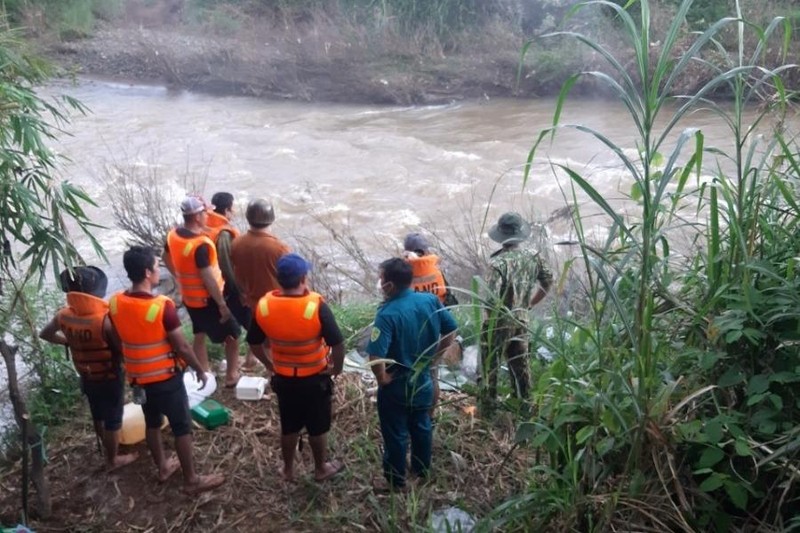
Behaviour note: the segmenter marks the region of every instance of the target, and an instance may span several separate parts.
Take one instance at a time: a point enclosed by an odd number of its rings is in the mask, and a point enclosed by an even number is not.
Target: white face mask
[[[377,281],[377,288],[379,292],[383,292],[383,283],[380,278]]]

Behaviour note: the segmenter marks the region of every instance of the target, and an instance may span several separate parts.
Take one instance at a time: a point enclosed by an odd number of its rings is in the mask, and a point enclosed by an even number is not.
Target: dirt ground
[[[333,480],[321,484],[313,481],[309,446],[306,441],[300,456],[297,481],[288,484],[280,476],[279,426],[275,398],[254,402],[236,401],[232,390],[218,390],[214,397],[232,410],[231,424],[213,431],[195,428],[195,457],[200,473],[219,472],[228,476],[225,486],[195,498],[182,494],[179,474],[162,485],[155,480],[155,471],[144,443],[131,447],[141,455],[135,463],[112,474],[105,474],[85,412],[64,427],[57,438],[50,437],[47,468],[53,497],[53,516],[45,521],[34,518],[30,526],[36,531],[247,531],[407,531],[416,526],[426,527],[433,511],[455,505],[480,518],[509,495],[519,491],[528,481],[518,474],[527,471],[534,459],[532,452],[522,449],[513,450],[513,423],[489,426],[472,414],[470,397],[445,393],[434,435],[433,480],[427,484],[414,484],[408,494],[379,494],[371,486],[380,473],[381,441],[370,383],[349,373],[337,379],[334,424],[330,436],[331,456],[344,462],[347,468]],[[17,524],[20,505],[20,464],[0,473],[0,524]],[[164,443],[170,448],[172,439],[167,428],[164,432]]]

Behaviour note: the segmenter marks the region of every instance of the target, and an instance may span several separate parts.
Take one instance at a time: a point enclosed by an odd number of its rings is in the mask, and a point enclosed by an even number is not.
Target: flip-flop
[[[230,389],[234,388],[237,386],[238,382],[241,378],[241,376],[237,377],[236,381],[230,382],[226,381],[224,387]]]
[[[192,496],[211,490],[220,486],[225,483],[225,477],[221,474],[214,474],[210,475],[198,476],[198,482],[190,485],[184,485],[183,489],[182,489],[185,494]]]
[[[335,460],[328,463],[327,464],[333,467],[333,470],[327,473],[321,478],[314,477],[315,482],[323,482],[332,478],[337,475],[345,469],[345,464]]]
[[[180,462],[176,456],[172,456],[167,459],[167,473],[164,477],[159,471],[158,478],[159,483],[165,483],[180,467]]]

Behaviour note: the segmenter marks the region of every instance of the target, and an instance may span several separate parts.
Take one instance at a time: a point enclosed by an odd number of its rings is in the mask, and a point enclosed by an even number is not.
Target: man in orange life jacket
[[[158,480],[163,483],[180,467],[183,473],[184,492],[191,495],[215,488],[226,480],[220,475],[198,475],[193,467],[191,422],[187,395],[183,379],[183,369],[187,364],[196,371],[198,381],[205,387],[207,379],[204,369],[184,336],[174,303],[168,297],[153,295],[152,290],[159,282],[159,265],[154,251],[150,247],[133,246],[123,254],[123,265],[132,284],[130,290],[117,293],[109,301],[109,313],[114,329],[121,340],[127,379],[132,386],[144,392],[143,412],[145,417],[147,446],[158,469]],[[174,438],[177,458],[167,458],[162,445],[161,430],[163,415],[168,418]]]
[[[341,374],[344,360],[344,340],[331,310],[319,294],[308,290],[307,276],[310,266],[301,256],[291,253],[279,258],[277,265],[277,278],[280,289],[269,292],[259,300],[254,313],[254,320],[248,333],[247,339],[255,355],[272,374],[272,388],[278,399],[282,435],[281,447],[284,464],[283,475],[288,482],[294,479],[294,456],[301,430],[305,427],[308,432],[314,463],[314,480],[323,481],[336,475],[344,467],[340,462],[327,460],[327,434],[331,426],[333,384],[331,376]]]
[[[193,349],[205,371],[209,369],[206,336],[215,344],[224,343],[227,365],[225,387],[234,387],[238,380],[238,340],[240,328],[223,297],[224,281],[220,270],[216,249],[213,242],[206,234],[207,211],[204,202],[197,197],[189,196],[180,204],[185,224],[172,230],[168,234],[164,252],[164,262],[178,283],[182,298],[192,322],[194,336]]]
[[[439,267],[439,257],[429,252],[429,243],[421,233],[409,233],[404,240],[404,255],[406,260],[412,267],[413,277],[411,287],[414,292],[428,292],[436,295],[444,305],[454,305],[458,303],[453,296]]]
[[[60,276],[62,289],[67,293],[67,306],[58,311],[54,318],[41,330],[40,337],[47,342],[69,346],[74,366],[80,376],[82,390],[87,397],[96,433],[103,444],[107,471],[112,471],[135,460],[139,454],[118,454],[119,434],[122,425],[124,396],[122,361],[122,354],[118,339],[114,335],[108,315],[108,307],[104,299],[108,279],[101,269],[91,266],[79,266],[70,271],[65,269]]]
[[[428,292],[437,296],[442,304],[446,306],[458,305],[458,301],[453,294],[439,266],[439,256],[430,253],[430,246],[426,238],[419,233],[409,233],[404,240],[404,258],[411,265],[413,275],[411,287],[414,292]],[[455,342],[451,343],[442,358],[446,361],[459,361],[461,357],[461,338],[457,337]],[[433,406],[431,411],[432,418],[440,397],[440,388],[438,376],[438,369],[434,364],[431,368],[431,375],[433,382]]]
[[[231,193],[221,191],[214,194],[211,200],[214,209],[208,211],[207,226],[207,234],[215,244],[218,260],[224,282],[223,296],[233,316],[245,330],[249,327],[252,317],[251,309],[243,304],[243,298],[239,290],[231,255],[233,242],[241,236],[239,230],[231,225],[230,221],[233,214],[234,197]],[[254,369],[257,363],[252,353],[248,352],[244,367],[247,371]]]

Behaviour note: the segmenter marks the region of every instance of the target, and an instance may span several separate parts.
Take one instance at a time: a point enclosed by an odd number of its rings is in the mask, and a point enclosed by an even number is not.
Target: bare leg
[[[158,470],[158,478],[160,482],[164,482],[176,471],[179,466],[176,461],[172,458],[167,459],[163,446],[161,438],[161,428],[146,428],[146,442],[152,458]]]
[[[96,435],[100,440],[100,441],[104,443],[104,432],[105,434],[104,425],[104,420],[93,420],[93,427]]]
[[[190,433],[179,437],[175,437],[175,444],[176,450],[182,471],[184,482],[187,485],[196,482],[197,475],[194,468],[192,449],[192,438]]]
[[[192,446],[192,439],[191,434],[187,434],[175,438],[175,445],[183,475],[184,485],[184,491],[191,495],[210,490],[223,484],[225,480],[224,476],[219,474],[209,475],[198,475],[195,470],[193,461]]]
[[[247,371],[253,371],[257,369],[258,362],[254,355],[249,349],[246,357],[245,362],[242,368]]]
[[[284,464],[283,475],[285,480],[289,481],[293,481],[294,477],[294,457],[299,438],[299,433],[293,433],[295,434],[281,435],[281,451]],[[315,458],[316,463],[316,452],[314,452]]]
[[[239,364],[238,340],[230,336],[225,339],[225,353],[227,366],[226,371],[226,378],[225,382],[226,386],[235,386],[240,377],[238,368]]]
[[[110,472],[135,461],[138,457],[138,453],[124,454],[118,454],[119,442],[119,430],[104,430],[103,441],[106,459],[106,469]]]
[[[193,349],[204,371],[207,372],[210,370],[209,365],[208,350],[207,352],[206,339],[207,335],[204,333],[199,333],[194,335],[193,342]]]
[[[309,441],[312,452],[314,463],[314,476],[316,481],[323,481],[332,477],[338,473],[343,468],[339,462],[327,462],[327,433],[317,436],[309,436]]]

